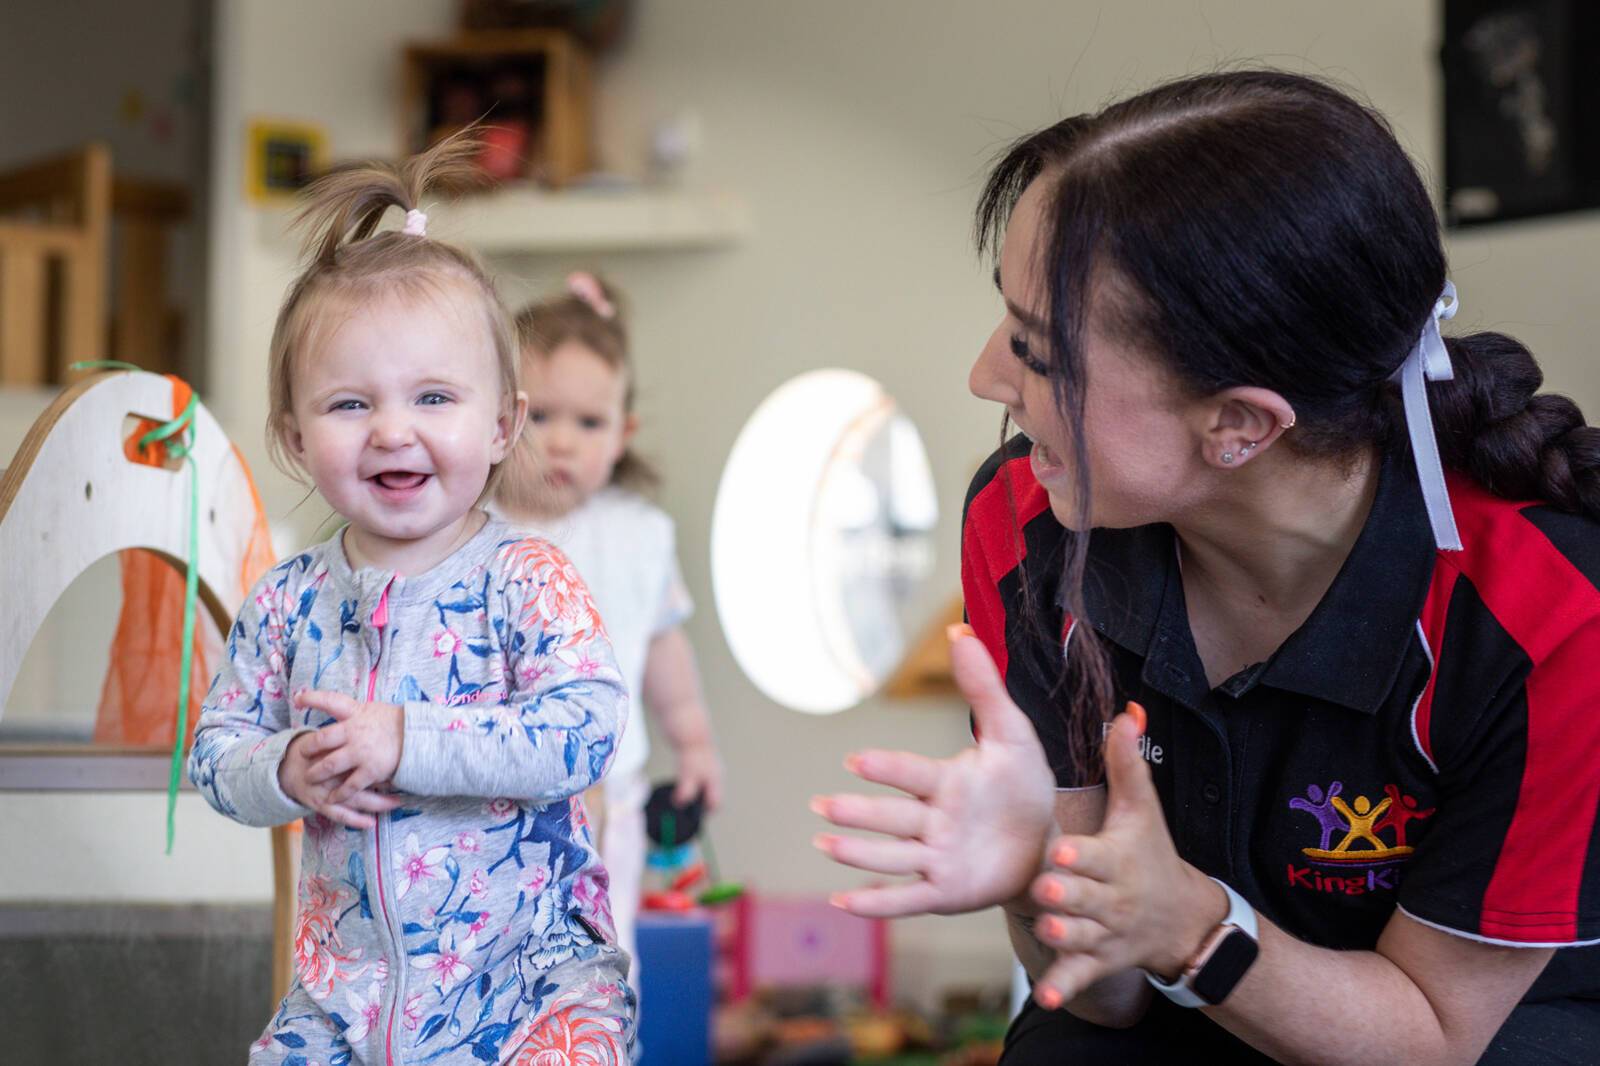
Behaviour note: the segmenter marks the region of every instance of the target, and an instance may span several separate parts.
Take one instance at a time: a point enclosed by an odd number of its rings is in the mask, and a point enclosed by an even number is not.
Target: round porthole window
[[[784,384],[758,406],[736,440],[718,490],[711,529],[712,575],[716,605],[729,644],[740,666],[763,693],[785,706],[811,713],[833,713],[851,707],[876,689],[898,665],[908,643],[903,608],[932,567],[937,504],[927,455],[915,427],[876,381],[852,370],[830,369],[809,372]]]

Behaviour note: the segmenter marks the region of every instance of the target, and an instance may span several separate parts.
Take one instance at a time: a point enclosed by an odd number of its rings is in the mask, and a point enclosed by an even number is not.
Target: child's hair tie
[[[407,235],[422,237],[426,236],[427,215],[423,211],[416,209],[412,209],[407,212],[402,232]]]
[[[616,311],[614,306],[605,294],[603,287],[593,274],[581,271],[570,274],[566,280],[566,286],[569,292],[591,308],[601,319],[610,320],[615,316]]]

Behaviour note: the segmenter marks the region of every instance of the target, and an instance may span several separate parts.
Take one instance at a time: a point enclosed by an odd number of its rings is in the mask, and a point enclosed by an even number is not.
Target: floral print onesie
[[[189,765],[190,777],[214,808],[244,824],[266,826],[307,818],[294,943],[297,980],[250,1055],[250,1063],[319,1066],[416,1063],[609,1066],[626,1062],[633,1037],[633,994],[626,984],[627,956],[614,946],[606,875],[592,843],[578,795],[605,775],[627,717],[627,698],[599,617],[580,578],[557,549],[493,520],[435,568],[414,577],[349,566],[340,535],[274,567],[255,588],[227,638],[227,657],[205,700]],[[305,689],[330,690],[404,706],[403,752],[391,786],[406,799],[368,832],[341,827],[297,804],[280,789],[278,767],[293,736],[329,723],[325,714],[291,707],[290,694]]]

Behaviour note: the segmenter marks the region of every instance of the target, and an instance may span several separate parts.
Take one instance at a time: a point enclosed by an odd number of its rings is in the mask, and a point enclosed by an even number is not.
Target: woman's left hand
[[[1034,988],[1035,998],[1048,1009],[1062,1005],[1102,978],[1134,968],[1143,968],[1167,980],[1175,979],[1205,937],[1227,914],[1227,899],[1222,889],[1176,853],[1151,776],[1138,745],[1145,723],[1144,709],[1130,703],[1128,712],[1115,718],[1105,744],[1108,804],[1102,828],[1092,836],[1065,835],[1055,839],[1046,852],[1053,869],[1035,879],[1030,893],[1043,912],[1034,929],[1040,941],[1061,953],[1058,959]]]

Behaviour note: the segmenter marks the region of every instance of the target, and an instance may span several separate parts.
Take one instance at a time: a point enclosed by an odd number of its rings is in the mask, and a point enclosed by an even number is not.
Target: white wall
[[[830,719],[801,716],[768,703],[739,673],[711,611],[707,526],[722,461],[749,410],[773,387],[801,370],[836,364],[880,378],[924,431],[944,509],[937,572],[925,595],[930,610],[957,589],[957,517],[967,476],[997,439],[997,412],[965,393],[966,370],[997,315],[997,299],[969,244],[970,213],[988,157],[1014,136],[1171,76],[1254,58],[1346,79],[1370,96],[1427,164],[1439,159],[1435,4],[1421,0],[1339,4],[1261,0],[1101,3],[1016,0],[988,3],[641,0],[629,44],[600,66],[602,140],[609,166],[636,168],[649,122],[689,108],[700,115],[707,139],[696,177],[747,197],[756,233],[736,250],[589,259],[628,291],[635,313],[644,448],[668,473],[662,501],[679,521],[684,570],[701,608],[690,628],[730,767],[731,807],[713,826],[724,870],[762,889],[819,892],[858,880],[815,856],[807,841],[819,826],[804,806],[810,794],[847,787],[841,757],[861,745],[904,746],[933,754],[955,751],[967,737],[959,706],[876,702]],[[322,121],[338,156],[394,151],[396,51],[400,40],[442,32],[455,11],[447,0],[328,4],[306,0],[248,0],[224,5],[219,21],[214,238],[216,269],[209,400],[256,466],[275,518],[299,497],[266,468],[261,446],[266,340],[291,264],[285,245],[262,234],[273,222],[242,203],[240,165],[245,117],[264,113]],[[1600,411],[1600,375],[1589,368],[1581,286],[1600,263],[1600,227],[1592,216],[1489,230],[1450,242],[1465,307],[1456,328],[1504,327],[1528,340],[1545,361],[1552,383]],[[996,918],[983,916],[907,923],[896,932],[897,972],[910,991],[958,981],[1003,981],[1008,957]],[[191,797],[180,818],[180,841],[203,843],[173,867],[173,892],[259,899],[268,889],[265,836],[233,833]],[[511,301],[556,283],[573,261],[544,259],[499,263]],[[141,856],[154,856],[158,810],[149,807],[128,828]],[[117,887],[85,875],[94,892]]]
[[[206,164],[200,156],[205,142],[202,102],[203,0],[145,0],[137,5],[114,0],[60,0],[47,4],[14,3],[0,7],[0,131],[0,168],[67,151],[92,138],[108,142],[118,168],[145,177],[187,181]],[[172,119],[171,137],[159,136],[153,120],[163,112]],[[141,102],[137,113],[123,111],[124,100],[130,93]]]

